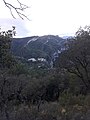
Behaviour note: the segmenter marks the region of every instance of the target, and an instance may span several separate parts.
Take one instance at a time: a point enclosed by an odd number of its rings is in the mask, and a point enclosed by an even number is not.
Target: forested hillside
[[[44,36],[35,36],[23,38],[14,38],[12,42],[11,49],[11,50],[15,56],[21,60],[21,61],[25,61],[31,65],[32,67],[32,63],[36,65],[37,63],[37,67],[39,66],[43,67],[41,66],[46,67],[44,66],[49,67],[53,66],[50,64],[53,63],[58,56],[61,51],[64,50],[64,45],[67,41],[68,40],[59,37],[59,36],[50,35],[46,35]]]
[[[81,28],[78,30],[73,38],[63,39],[57,36],[53,36],[49,35],[40,37],[36,36],[26,38],[16,39],[12,39],[15,28],[10,31],[1,32],[0,35],[0,120],[89,120],[90,118],[90,27]],[[53,61],[53,67],[44,67],[47,65],[44,62],[50,62]],[[37,64],[37,60],[46,60],[42,63],[45,66],[40,68],[41,64]],[[36,60],[33,68],[30,64],[31,60]]]

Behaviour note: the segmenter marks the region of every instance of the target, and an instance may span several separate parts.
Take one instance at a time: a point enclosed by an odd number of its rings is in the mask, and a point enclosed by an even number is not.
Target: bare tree
[[[5,5],[10,11],[10,12],[14,19],[15,17],[12,11],[15,10],[15,11],[21,19],[27,18],[29,21],[29,18],[24,14],[24,10],[30,7],[26,5],[21,3],[19,0],[17,0],[17,2],[19,5],[19,7],[15,7],[14,5],[9,2],[8,2],[5,0],[3,0],[3,1]]]

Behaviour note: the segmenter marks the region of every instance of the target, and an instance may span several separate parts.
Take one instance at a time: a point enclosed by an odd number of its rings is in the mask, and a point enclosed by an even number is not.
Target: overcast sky
[[[63,36],[72,35],[77,31],[80,26],[90,25],[90,0],[19,0],[23,3],[31,7],[25,11],[25,13],[28,17],[30,20],[31,21],[26,20],[22,20],[14,13],[17,19],[13,19],[9,11],[5,6],[3,2],[3,0],[1,0],[0,3],[0,27],[1,25],[3,29],[10,29],[12,25],[15,25],[16,27],[17,33],[17,37],[31,36],[34,35],[46,35],[50,34]],[[18,5],[16,1],[17,0],[12,0],[13,4],[17,6]],[[8,1],[12,1],[10,0],[5,0]]]

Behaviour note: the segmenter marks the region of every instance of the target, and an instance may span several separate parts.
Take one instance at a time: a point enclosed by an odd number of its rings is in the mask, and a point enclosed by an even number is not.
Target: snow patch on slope
[[[43,44],[47,44],[48,43],[48,39],[47,41]]]
[[[23,47],[26,47],[30,42],[35,41],[40,37],[36,37],[31,39],[26,43],[27,44]]]

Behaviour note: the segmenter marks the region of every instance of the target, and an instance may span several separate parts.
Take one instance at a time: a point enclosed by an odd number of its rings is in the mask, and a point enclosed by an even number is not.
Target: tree
[[[16,31],[15,33],[15,26],[12,26],[13,29],[11,30],[5,31],[1,31],[0,34],[0,68],[5,68],[5,67],[9,68],[12,64],[12,59],[13,61],[12,56],[10,52],[11,44],[11,43],[13,35],[15,35]]]
[[[65,69],[63,70],[67,70],[70,74],[71,73],[75,75],[82,80],[82,82],[88,91],[89,89],[90,91],[90,27],[86,26],[85,28],[80,28],[76,33],[76,35],[73,39],[69,40],[67,50],[61,53],[59,59],[58,58],[59,67]]]
[[[3,0],[3,1],[5,5],[10,11],[10,12],[14,19],[15,17],[12,11],[12,10],[16,10],[15,11],[21,19],[27,18],[29,20],[27,16],[24,14],[24,10],[30,7],[26,6],[28,5],[23,4],[18,0],[17,1],[20,7],[16,7],[12,4],[10,2],[6,2],[6,0]]]

